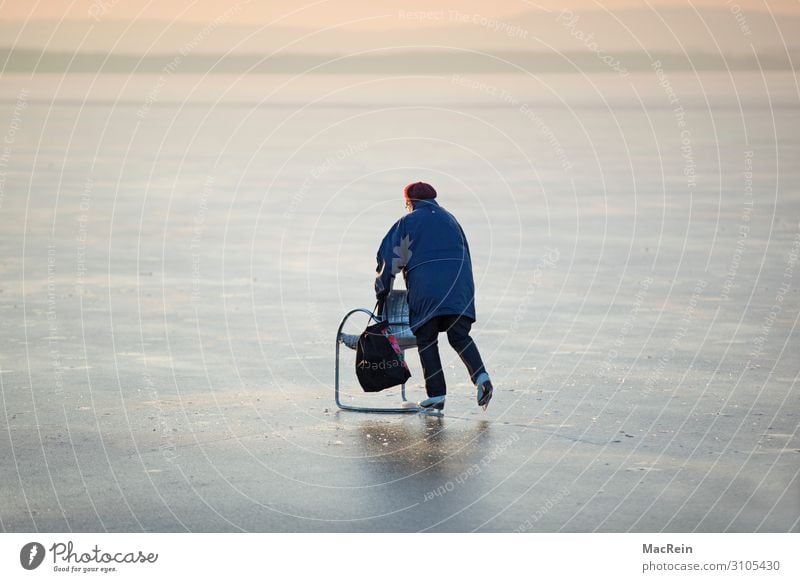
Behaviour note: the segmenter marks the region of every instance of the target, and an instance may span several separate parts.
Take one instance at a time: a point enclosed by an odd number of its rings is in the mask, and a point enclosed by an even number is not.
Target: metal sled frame
[[[418,413],[418,407],[398,407],[394,408],[366,407],[343,404],[340,400],[340,352],[342,331],[348,319],[355,313],[366,313],[372,320],[381,321],[381,319],[368,309],[362,308],[358,308],[351,311],[345,315],[337,331],[335,353],[335,403],[340,409],[359,412],[374,413],[396,414],[405,413]],[[401,397],[403,402],[407,402],[405,390],[406,387],[405,382],[401,387]]]

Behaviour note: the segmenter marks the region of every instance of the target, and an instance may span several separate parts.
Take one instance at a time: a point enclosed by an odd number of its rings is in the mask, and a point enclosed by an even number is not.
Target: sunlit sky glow
[[[379,28],[390,23],[393,27],[404,25],[396,17],[399,11],[421,11],[452,10],[467,13],[476,13],[493,18],[503,18],[530,11],[540,10],[557,11],[568,8],[574,11],[613,10],[637,8],[682,6],[709,7],[725,7],[724,0],[643,0],[491,0],[437,0],[413,3],[400,0],[319,0],[302,3],[295,0],[240,0],[241,9],[230,21],[261,24],[279,19],[282,26],[315,27],[385,15],[385,19],[377,18],[358,24],[363,28]],[[159,20],[193,22],[208,22],[213,20],[235,3],[216,0],[150,0],[146,2],[132,2],[124,0],[45,0],[26,2],[3,0],[0,5],[3,20],[64,19],[76,20],[98,18],[113,20]],[[756,10],[800,13],[800,4],[794,0],[736,0],[736,4],[747,10]]]

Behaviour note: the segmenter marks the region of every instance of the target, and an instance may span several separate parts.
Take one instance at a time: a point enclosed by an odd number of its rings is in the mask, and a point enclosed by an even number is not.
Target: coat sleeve
[[[400,251],[405,245],[401,244],[404,239],[404,221],[401,219],[392,226],[381,243],[377,253],[377,262],[375,284],[376,299],[381,300],[386,296],[391,289],[394,277],[407,265],[408,253]]]

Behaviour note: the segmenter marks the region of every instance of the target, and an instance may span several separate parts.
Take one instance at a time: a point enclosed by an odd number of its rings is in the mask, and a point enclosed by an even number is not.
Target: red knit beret
[[[423,182],[416,182],[406,186],[404,190],[404,195],[407,200],[423,200],[436,198],[437,193],[431,185]]]

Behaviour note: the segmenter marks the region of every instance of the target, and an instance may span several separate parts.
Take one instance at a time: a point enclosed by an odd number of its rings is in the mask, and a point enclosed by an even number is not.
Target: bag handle
[[[388,322],[388,318],[386,318],[384,313],[386,298],[377,300],[375,307],[373,309],[372,319],[373,319],[378,323],[384,322]]]

